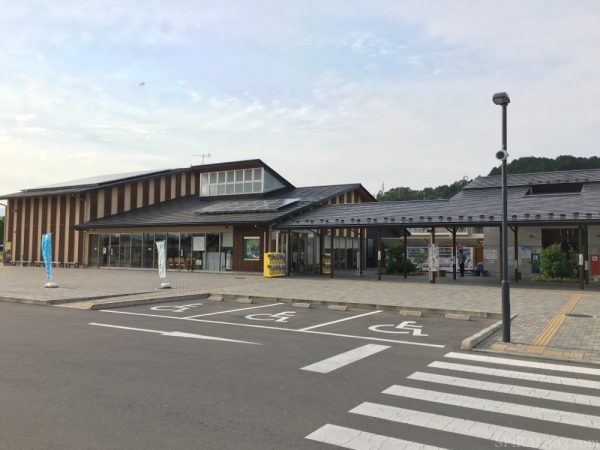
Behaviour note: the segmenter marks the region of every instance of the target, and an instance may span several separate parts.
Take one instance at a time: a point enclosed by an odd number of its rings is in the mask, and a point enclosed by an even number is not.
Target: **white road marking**
[[[246,315],[245,318],[249,320],[268,321],[272,321],[280,323],[287,323],[290,318],[295,316],[296,311],[284,311],[278,313],[272,314],[266,313],[268,314],[256,314]]]
[[[173,312],[178,313],[183,312],[191,308],[193,308],[204,305],[201,303],[191,303],[193,304],[177,305],[161,305],[152,307],[149,309],[156,311]]]
[[[369,327],[369,330],[377,332],[385,333],[400,334],[409,334],[412,332],[412,336],[429,336],[426,334],[422,334],[422,326],[416,325],[416,322],[412,321],[402,321],[399,325],[391,324],[384,324],[376,325]],[[391,330],[381,330],[385,327],[391,327]],[[396,330],[402,330],[400,331],[394,331]]]
[[[321,373],[328,373],[345,366],[382,351],[391,347],[388,346],[374,344],[368,344],[357,348],[334,356],[310,365],[301,368],[301,370],[311,371]]]
[[[305,437],[312,440],[345,448],[357,450],[446,450],[441,448],[395,438],[330,424],[327,424]]]
[[[174,337],[179,337],[199,339],[208,340],[220,341],[225,342],[240,343],[258,345],[263,345],[258,343],[253,342],[229,339],[195,334],[175,331],[173,332],[169,332],[157,330],[146,329],[130,327],[120,326],[108,324],[96,323],[89,323],[89,325],[112,328],[153,333],[159,334],[163,336]]]
[[[509,394],[546,400],[600,407],[600,397],[566,392],[506,384],[469,379],[422,372],[416,372],[406,378],[410,379],[456,387],[458,387]]]
[[[319,324],[317,325],[311,326],[297,330],[300,331],[306,331],[338,323],[355,319],[375,314],[382,312],[382,310],[375,310],[377,311],[373,311],[366,313],[357,315],[337,320]]]
[[[503,358],[472,354],[453,352],[451,352],[443,356],[449,358],[460,359],[488,363],[541,369],[555,371],[560,371],[564,372],[594,375],[600,375],[600,369],[568,365],[555,364],[515,359]]]
[[[314,334],[355,339],[402,344],[438,348],[445,348],[445,345],[433,344],[418,342],[368,337],[370,336],[359,336],[343,334],[323,332],[308,330],[310,331],[305,331],[289,328],[250,324],[208,320],[204,319],[181,317],[143,313],[136,313],[127,311],[107,310],[99,310],[99,312],[140,316],[170,319],[175,320],[185,320],[206,323],[243,327],[266,329],[290,332]]]
[[[568,449],[582,448],[591,449],[600,449],[600,442],[574,439],[491,424],[413,410],[372,403],[365,402],[349,411],[352,413],[430,429],[453,433],[492,441],[496,443],[505,443],[513,446],[542,449],[555,450],[559,448]]]
[[[256,309],[258,308],[262,308],[276,306],[284,304],[282,303],[275,303],[273,304],[261,305],[257,306],[241,308],[234,309],[214,312],[197,315],[189,316],[184,317],[184,319],[190,319],[200,317],[204,317],[209,316],[229,313]]]
[[[572,386],[585,388],[600,389],[600,382],[582,379],[554,376],[550,376],[541,374],[500,369],[496,369],[463,364],[448,363],[436,361],[429,364],[428,367],[438,368],[456,371],[503,377],[538,382]]]
[[[499,414],[518,416],[537,420],[568,424],[582,427],[595,428],[600,428],[600,417],[592,415],[563,411],[520,404],[512,403],[435,391],[427,390],[404,386],[395,385],[385,389],[382,393],[396,396],[441,404],[454,406]]]

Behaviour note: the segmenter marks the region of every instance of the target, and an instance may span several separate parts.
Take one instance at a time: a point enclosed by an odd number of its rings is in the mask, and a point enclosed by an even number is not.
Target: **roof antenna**
[[[205,158],[210,158],[212,155],[209,153],[205,154],[194,154],[191,156],[201,157],[202,159],[202,163],[200,164],[204,165],[205,161]]]

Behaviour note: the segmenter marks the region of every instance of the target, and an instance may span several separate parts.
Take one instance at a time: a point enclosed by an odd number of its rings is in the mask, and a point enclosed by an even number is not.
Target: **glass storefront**
[[[158,255],[155,243],[159,241],[166,241],[167,261],[167,268],[171,270],[181,270],[190,271],[194,270],[223,271],[232,270],[233,260],[233,232],[218,232],[216,233],[129,233],[107,234],[90,234],[88,264],[93,267],[157,268]]]

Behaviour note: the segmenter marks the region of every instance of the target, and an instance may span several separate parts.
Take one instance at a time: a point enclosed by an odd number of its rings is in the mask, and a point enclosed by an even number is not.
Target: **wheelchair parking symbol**
[[[409,334],[412,332],[412,336],[429,336],[422,333],[422,326],[416,325],[416,322],[412,321],[403,321],[398,325],[392,324],[388,324],[376,325],[369,327],[369,330],[383,333],[402,334]]]
[[[203,305],[203,303],[191,303],[193,304],[179,305],[163,305],[152,307],[151,310],[155,311],[180,313],[192,308],[198,307]]]
[[[285,323],[297,313],[294,311],[285,311],[280,313],[272,314],[254,314],[245,316],[246,319],[253,320],[272,321],[281,323]]]

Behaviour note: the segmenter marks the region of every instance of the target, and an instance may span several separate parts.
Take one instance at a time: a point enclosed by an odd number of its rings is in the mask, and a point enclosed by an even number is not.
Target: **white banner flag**
[[[166,278],[166,260],[165,241],[156,241],[156,243],[158,254],[158,266],[159,278]]]

